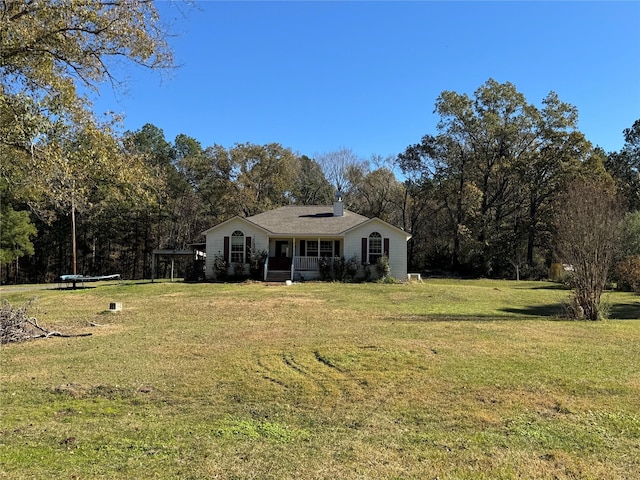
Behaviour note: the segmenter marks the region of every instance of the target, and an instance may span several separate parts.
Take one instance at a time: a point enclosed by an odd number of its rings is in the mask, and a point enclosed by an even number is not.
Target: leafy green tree
[[[231,206],[231,198],[234,190],[232,176],[233,166],[229,150],[219,145],[214,145],[206,148],[202,153],[195,153],[191,151],[189,155],[179,155],[178,164],[181,171],[197,196],[208,223],[207,227],[225,220],[238,213]]]
[[[435,226],[440,226],[446,223],[437,217],[443,215],[437,203],[433,201],[432,191],[434,187],[432,182],[428,180],[424,182],[414,178],[407,178],[403,185],[403,196],[400,210],[402,219],[398,226],[413,236],[408,243],[408,267],[413,271],[424,269],[427,264],[440,268],[444,267],[431,261],[434,257],[438,259],[448,258],[447,254],[440,254],[440,250],[448,248],[439,244],[445,236],[440,234]],[[427,256],[432,256],[428,261]]]
[[[114,117],[100,122],[94,117],[88,97],[80,93],[81,89],[97,92],[105,81],[119,88],[114,66],[124,60],[153,69],[171,68],[173,64],[172,53],[166,42],[166,35],[153,2],[148,0],[73,0],[62,2],[51,0],[7,0],[0,3],[0,158],[0,174],[7,182],[7,195],[14,201],[28,205],[49,225],[60,212],[64,215],[77,209],[87,212],[105,199],[132,199],[134,194],[142,194],[148,173],[138,158],[122,151],[112,128],[120,120]]]
[[[294,186],[299,170],[299,165],[296,157],[291,150],[275,143],[262,146],[248,143],[235,145],[230,151],[232,165],[232,175],[234,187],[233,200],[238,210],[246,216],[250,216],[280,206],[292,203]]]
[[[627,199],[630,211],[636,211],[640,210],[640,118],[634,122],[633,126],[624,130],[625,144],[620,152],[613,152],[608,155],[605,164],[607,170],[614,178],[621,192]]]
[[[532,133],[532,142],[529,149],[529,155],[524,156],[516,167],[517,183],[524,186],[521,218],[523,222],[526,239],[526,262],[531,267],[536,263],[535,252],[536,246],[547,250],[551,248],[552,222],[559,195],[565,190],[567,182],[572,178],[581,163],[589,154],[591,146],[582,133],[577,130],[578,113],[575,107],[560,100],[556,93],[551,92],[542,101],[543,107],[538,111]]]
[[[496,271],[496,263],[505,256],[498,246],[503,234],[502,227],[507,225],[508,235],[513,236],[513,227],[519,224],[512,217],[521,208],[522,198],[520,186],[514,174],[516,165],[527,160],[530,145],[533,139],[537,110],[526,102],[525,97],[510,83],[501,84],[491,79],[474,92],[474,98],[452,92],[443,92],[436,104],[436,110],[441,116],[440,125],[448,135],[457,137],[457,143],[463,147],[470,162],[470,173],[473,179],[473,186],[477,189],[479,204],[471,226],[475,232],[477,271],[486,275]]]
[[[32,239],[37,233],[36,227],[31,222],[28,211],[15,211],[10,205],[2,206],[0,213],[0,263],[5,264],[9,263],[25,255],[30,255],[34,253]]]
[[[78,94],[77,84],[96,90],[103,81],[118,83],[112,72],[114,64],[124,59],[149,68],[165,68],[173,66],[173,56],[165,40],[166,36],[153,2],[148,0],[123,1],[119,0],[74,0],[63,2],[51,0],[5,0],[0,5],[0,68],[3,94],[28,106],[29,100],[37,104],[42,115],[39,119],[52,126],[60,116],[73,120],[74,114],[86,110],[87,100]],[[17,115],[12,126],[19,132],[24,116]],[[27,136],[21,140],[28,142],[11,145],[25,148],[32,139]]]
[[[410,146],[397,159],[404,172],[419,175],[436,205],[434,219],[445,223],[437,227],[449,240],[435,243],[445,246],[451,268],[458,270],[463,268],[482,275],[502,275],[525,264],[531,267],[538,261],[534,248],[550,249],[551,216],[556,199],[571,173],[592,148],[576,129],[577,113],[574,107],[560,101],[553,91],[543,101],[542,110],[527,102],[524,96],[509,82],[502,84],[490,79],[470,96],[450,91],[442,92],[436,101],[436,113],[440,116],[437,135],[425,135],[420,144]]]
[[[617,261],[616,270],[616,279],[618,283],[618,288],[632,290],[640,293],[640,210],[633,212],[627,212],[622,223],[622,228],[620,257]]]
[[[640,255],[640,211],[628,212],[624,218],[622,228],[622,241],[621,245],[623,254],[628,256],[633,255]]]
[[[294,199],[294,203],[301,205],[318,205],[331,204],[334,198],[335,191],[325,176],[320,165],[314,160],[302,154],[298,159],[299,174],[294,181],[292,194]]]
[[[153,180],[147,183],[146,190],[149,196],[145,202],[137,202],[123,201],[118,207],[127,212],[126,216],[130,225],[122,230],[126,235],[121,244],[130,260],[133,268],[132,277],[150,276],[150,262],[152,250],[156,248],[180,248],[175,243],[173,228],[174,222],[179,221],[172,211],[173,203],[179,200],[181,189],[187,185],[186,180],[180,185],[182,177],[176,170],[174,147],[165,139],[164,132],[153,124],[145,124],[140,130],[126,133],[123,143],[127,152],[142,161],[147,171],[152,173]]]
[[[393,172],[387,166],[382,166],[372,171],[360,172],[358,176],[351,179],[352,186],[351,201],[352,208],[359,213],[366,216],[379,218],[392,224],[402,227],[402,208],[404,200],[404,185],[397,180]]]
[[[8,0],[0,3],[0,115],[3,119],[0,135],[0,147],[3,158],[12,157],[21,163],[12,165],[8,173],[6,162],[2,162],[1,173],[17,185],[25,182],[25,176],[33,180],[43,179],[34,185],[47,185],[48,177],[55,176],[59,167],[64,169],[70,153],[65,147],[65,138],[87,135],[99,143],[102,139],[97,134],[105,129],[93,118],[87,98],[78,93],[78,85],[96,91],[101,83],[107,80],[117,84],[113,71],[114,62],[126,59],[149,68],[166,68],[172,66],[172,54],[165,40],[166,34],[162,28],[156,9],[151,1],[74,0],[62,3],[50,0]],[[46,195],[48,190],[32,188],[29,192],[37,201],[39,195]],[[85,162],[87,172],[93,166],[93,162]],[[113,172],[125,165],[114,165]]]
[[[169,200],[172,220],[169,231],[167,242],[176,247],[185,248],[189,242],[194,241],[201,232],[212,225],[212,219],[207,213],[205,206],[206,204],[191,183],[185,173],[183,164],[201,161],[205,158],[205,151],[197,140],[184,134],[180,134],[175,139],[173,149],[175,153],[175,168],[171,169],[172,175],[168,178]]]
[[[438,212],[438,224],[432,224],[432,228],[440,232],[445,239],[432,243],[440,245],[435,249],[448,258],[447,266],[455,270],[460,269],[462,253],[471,231],[469,225],[477,208],[477,191],[471,181],[471,156],[466,146],[444,134],[436,136],[425,134],[420,144],[409,146],[398,158],[399,164],[404,172],[418,176],[412,182],[415,199],[427,195],[434,200],[433,213]],[[419,237],[412,240],[415,245]]]
[[[102,248],[100,241],[105,238],[105,234],[96,221],[104,210],[112,210],[111,205],[128,205],[138,206],[147,203],[150,177],[144,164],[138,156],[122,151],[119,141],[104,131],[91,128],[83,128],[71,132],[68,136],[60,137],[58,143],[67,153],[58,159],[47,159],[57,168],[33,176],[31,188],[48,188],[48,195],[35,198],[15,189],[16,184],[11,182],[18,177],[12,177],[8,183],[13,187],[9,191],[9,196],[14,202],[28,203],[38,216],[38,252],[33,264],[21,262],[31,267],[31,273],[39,280],[46,280],[39,271],[43,269],[56,275],[72,272],[71,253],[78,252],[78,263],[81,267],[80,273],[93,273],[85,269],[83,255],[89,255],[94,261],[97,257],[94,253]],[[74,230],[71,219],[74,215],[76,219],[77,249],[73,250],[71,241]],[[69,256],[59,252],[58,247],[68,249]],[[129,219],[130,212],[117,212]],[[112,237],[103,242],[113,246]],[[130,181],[130,174],[136,178],[136,182]],[[87,228],[93,229],[94,234],[90,234]],[[61,231],[68,240],[64,242]],[[81,233],[88,237],[81,239]],[[113,236],[113,232],[106,230]]]
[[[303,161],[290,150],[276,143],[264,145],[257,145],[249,143],[235,145],[228,149],[217,144],[202,150],[197,142],[184,136],[176,138],[177,164],[178,168],[204,207],[205,214],[211,223],[218,223],[236,215],[250,216],[275,207],[317,198],[323,194],[321,179],[313,169],[314,163],[308,159]]]

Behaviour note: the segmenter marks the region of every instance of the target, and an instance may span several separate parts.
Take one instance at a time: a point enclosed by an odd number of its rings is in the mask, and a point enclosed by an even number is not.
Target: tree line
[[[595,146],[578,130],[578,110],[551,92],[537,104],[529,102],[514,84],[489,79],[472,94],[444,91],[435,99],[436,129],[392,157],[361,158],[347,148],[311,157],[276,143],[203,146],[187,132],[166,140],[163,131],[151,122],[136,131],[120,132],[118,117],[98,118],[77,86],[97,90],[103,81],[115,83],[110,67],[111,58],[127,58],[136,64],[158,69],[173,68],[173,58],[153,2],[85,1],[62,9],[55,1],[6,1],[0,4],[0,106],[1,282],[52,282],[72,269],[71,224],[75,219],[78,274],[120,273],[126,278],[150,278],[151,252],[156,248],[181,249],[202,241],[200,232],[233,216],[249,216],[283,205],[331,204],[336,190],[342,191],[347,208],[365,216],[378,217],[410,233],[409,269],[413,271],[508,278],[546,278],[551,264],[565,261],[560,250],[563,229],[575,216],[566,193],[578,191],[577,183],[597,185],[597,192],[614,199],[615,215],[626,216],[620,231],[623,248],[611,262],[626,265],[626,273],[640,270],[633,259],[640,258],[640,119],[620,134],[625,146],[618,152],[606,152]]]
[[[229,148],[217,145],[204,148],[197,140],[182,133],[169,143],[160,128],[148,123],[136,132],[127,132],[118,142],[121,154],[139,159],[140,191],[124,191],[110,175],[95,179],[86,195],[80,190],[67,193],[75,196],[78,267],[83,274],[120,273],[127,278],[151,278],[151,253],[154,248],[181,249],[202,241],[201,232],[236,215],[249,216],[283,205],[331,204],[338,186],[342,191],[347,208],[363,215],[378,217],[410,233],[409,270],[507,278],[546,278],[551,263],[563,260],[557,257],[557,219],[561,216],[568,186],[577,179],[596,179],[625,196],[619,200],[631,219],[638,215],[640,192],[633,153],[640,128],[640,120],[627,130],[624,150],[608,154],[592,147],[578,131],[549,131],[544,125],[518,132],[508,121],[525,123],[520,119],[490,117],[500,125],[479,125],[483,119],[467,119],[477,130],[465,133],[464,142],[479,141],[478,145],[458,141],[462,134],[450,132],[451,122],[438,135],[428,135],[395,158],[360,159],[350,150],[344,149],[312,159],[275,143],[266,145],[237,144]],[[60,274],[69,272],[71,259],[71,213],[69,205],[39,204],[31,209],[5,186],[3,201],[3,245],[4,281],[54,281]]]

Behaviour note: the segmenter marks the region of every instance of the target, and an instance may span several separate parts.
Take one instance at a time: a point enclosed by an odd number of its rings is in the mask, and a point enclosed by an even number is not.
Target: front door
[[[289,243],[288,241],[276,240],[276,257],[281,258],[287,258],[290,256],[289,253]]]
[[[288,240],[275,240],[275,257],[269,260],[269,270],[289,270],[291,266],[292,259],[290,257],[290,245]]]

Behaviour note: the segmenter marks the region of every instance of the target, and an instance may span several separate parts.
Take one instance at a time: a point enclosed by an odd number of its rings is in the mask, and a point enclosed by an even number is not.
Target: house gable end
[[[397,234],[405,237],[407,242],[412,236],[405,231],[395,226],[376,217],[367,220],[360,224],[354,226],[350,228],[344,232],[345,235],[350,234],[356,231],[361,228],[370,227],[377,224],[386,229],[389,229]]]
[[[402,230],[377,218],[373,218],[351,229],[345,233],[345,249],[358,256],[362,265],[373,264],[380,255],[384,254],[388,257],[391,270],[391,276],[402,280],[406,278],[407,270],[407,241],[412,237]],[[376,247],[371,246],[373,240]]]
[[[214,278],[214,265],[217,258],[222,258],[229,266],[234,262],[247,264],[252,251],[268,251],[269,245],[269,233],[259,226],[243,217],[236,216],[205,231],[206,243],[205,277]],[[242,242],[239,246],[238,241]]]

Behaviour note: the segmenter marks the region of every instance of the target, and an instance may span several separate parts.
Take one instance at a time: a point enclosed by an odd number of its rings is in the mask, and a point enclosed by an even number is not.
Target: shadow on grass
[[[529,286],[521,287],[515,287],[516,289],[537,290],[563,290],[570,291],[565,285],[561,284],[545,284],[547,285],[542,285],[533,287]]]
[[[564,321],[569,320],[566,314],[566,307],[560,303],[554,304],[529,306],[518,308],[503,308],[500,311],[513,315],[505,316],[481,314],[475,315],[419,314],[392,316],[391,319],[396,320],[414,322],[481,321],[520,321],[533,320],[542,318],[554,321]],[[608,307],[607,318],[614,320],[640,320],[640,303],[620,303]]]
[[[566,310],[564,305],[557,303],[559,304],[541,305],[529,306],[517,308],[503,308],[501,311],[525,316],[560,318],[566,314]]]
[[[608,307],[608,315],[607,315],[610,319],[629,320],[640,320],[640,301],[635,303],[619,303]]]
[[[565,306],[561,304],[555,304],[553,305],[541,305],[518,308],[506,308],[501,310],[506,312],[528,316],[545,317],[549,318],[562,319],[566,316]],[[640,320],[640,302],[638,303],[619,303],[606,307],[606,318],[614,320]]]
[[[71,286],[61,286],[51,289],[54,290],[70,291],[75,290],[86,290],[98,288],[95,286],[81,286],[79,285],[75,287]]]
[[[411,322],[462,322],[466,321],[473,322],[493,322],[497,321],[501,322],[530,321],[537,319],[535,315],[522,313],[521,316],[506,316],[481,314],[473,315],[422,314],[414,314],[386,317],[387,320]],[[554,316],[550,315],[545,317],[551,320],[561,320],[559,315]],[[515,311],[510,313],[520,313],[522,312],[513,310]]]

